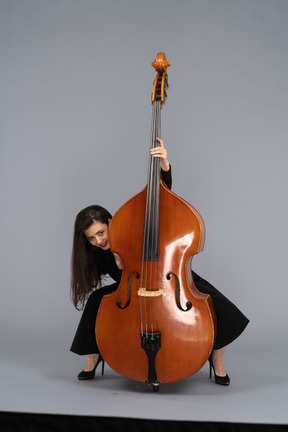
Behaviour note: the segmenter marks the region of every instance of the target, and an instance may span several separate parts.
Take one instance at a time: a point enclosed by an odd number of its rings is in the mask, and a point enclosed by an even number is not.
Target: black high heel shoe
[[[228,386],[230,383],[230,379],[228,375],[221,377],[223,376],[220,376],[216,375],[212,359],[212,354],[211,354],[208,360],[210,365],[210,380],[212,377],[212,369],[213,369],[215,380],[215,382],[216,384]]]
[[[104,374],[104,367],[105,363],[104,360],[100,354],[99,355],[98,359],[94,367],[91,371],[81,371],[78,375],[78,379],[81,380],[86,380],[93,379],[95,376],[96,369],[98,365],[102,362],[102,377]]]

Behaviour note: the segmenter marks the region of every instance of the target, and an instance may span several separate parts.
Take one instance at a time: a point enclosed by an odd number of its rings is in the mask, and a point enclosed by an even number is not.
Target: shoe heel
[[[212,379],[212,357],[211,354],[208,360],[209,362],[209,378]]]
[[[99,364],[102,363],[102,377],[104,374],[104,368],[105,362],[100,353],[99,356],[95,366],[94,367],[91,371],[84,371],[84,370],[78,374],[78,379],[80,380],[84,380],[93,379],[95,376],[96,370]]]
[[[212,377],[212,369],[213,369],[215,381],[216,384],[225,385],[223,386],[228,386],[230,383],[230,379],[228,375],[224,376],[224,377],[216,375],[212,359],[212,354],[211,354],[208,360],[210,365],[210,380]]]

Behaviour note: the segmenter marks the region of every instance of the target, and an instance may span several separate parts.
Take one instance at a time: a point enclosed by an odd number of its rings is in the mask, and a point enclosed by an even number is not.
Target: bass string
[[[151,271],[151,275],[154,275],[154,280],[153,282],[154,286],[150,286],[152,290],[157,291],[157,280],[159,253],[159,213],[160,201],[159,203],[160,195],[159,196],[160,188],[160,158],[153,158],[155,166],[155,172],[153,177],[155,194],[154,198],[155,204],[153,207],[154,211],[154,218],[153,223],[154,227],[153,234],[153,248],[155,252],[155,261],[151,261],[151,268],[153,265],[153,271]],[[161,138],[161,102],[156,102],[155,134],[154,139],[154,143],[155,147],[159,146],[159,141],[158,143],[157,138]],[[157,325],[157,307],[158,301],[156,296],[150,298],[154,305],[154,313],[155,325]],[[153,316],[152,312],[150,316]]]
[[[143,245],[141,271],[140,287],[144,292],[143,294],[145,295],[145,291],[147,286],[147,273],[148,271],[147,262],[149,250],[149,228],[151,225],[151,190],[152,170],[152,166],[151,155],[149,155],[149,162],[147,180],[146,208],[145,213],[145,221],[143,243]],[[145,297],[142,298],[142,294],[140,291],[140,305],[141,327],[141,334],[148,332],[148,324],[147,309],[146,304]],[[153,104],[152,117],[152,121],[150,143],[150,147],[152,147],[154,139],[155,111]]]
[[[141,329],[141,334],[150,332],[154,335],[154,329],[157,325],[157,297],[151,292],[156,290],[159,247],[159,206],[160,176],[160,162],[159,158],[153,158],[150,153],[148,171],[145,219],[141,271],[140,286],[143,290],[143,296],[140,291],[140,307]],[[161,133],[161,109],[160,102],[153,102],[152,116],[151,139],[151,149],[160,145],[157,140]]]
[[[145,291],[147,283],[147,274],[148,270],[146,262],[147,262],[149,249],[149,234],[148,229],[151,223],[151,210],[150,212],[151,204],[151,192],[152,166],[151,155],[149,155],[149,161],[147,179],[146,209],[145,210],[145,221],[143,241],[142,259],[141,268],[140,289]],[[147,311],[145,297],[143,299],[140,291],[140,306],[141,328],[141,334],[142,336],[145,330],[146,334],[148,332]],[[152,147],[154,139],[155,111],[153,104],[152,117],[151,133],[150,142],[150,147]]]

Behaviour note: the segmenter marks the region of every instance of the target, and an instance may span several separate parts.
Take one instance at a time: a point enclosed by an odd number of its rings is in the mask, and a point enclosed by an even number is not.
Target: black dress
[[[100,270],[103,275],[107,274],[115,280],[113,284],[97,289],[91,293],[87,301],[70,350],[80,355],[95,354],[99,352],[95,336],[95,326],[97,313],[103,296],[116,290],[119,284],[121,277],[121,272],[116,265],[113,253],[109,250],[105,251],[101,250],[101,255],[100,259],[101,265]],[[201,277],[192,271],[193,279],[197,289],[201,292],[210,295],[214,306],[217,320],[217,334],[214,346],[214,349],[219,349],[227,345],[233,341],[243,332],[249,321],[237,307],[211,284]],[[162,177],[168,187],[171,189],[172,179],[170,166],[170,170],[166,172],[162,171]]]
[[[79,324],[70,350],[80,355],[99,353],[98,347],[96,342],[95,333],[95,326],[97,313],[103,296],[108,294],[116,290],[120,282],[122,271],[117,267],[113,253],[109,250],[100,250],[101,274],[105,275],[107,274],[117,282],[110,285],[104,286],[93,291],[88,298]]]

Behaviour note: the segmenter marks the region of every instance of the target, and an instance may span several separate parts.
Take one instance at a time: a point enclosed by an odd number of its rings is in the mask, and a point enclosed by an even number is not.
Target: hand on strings
[[[168,171],[170,167],[169,162],[167,156],[167,151],[164,146],[163,140],[162,140],[159,138],[157,138],[157,142],[158,141],[160,145],[157,147],[151,149],[151,155],[154,157],[159,157],[160,159],[161,167],[164,171]]]

